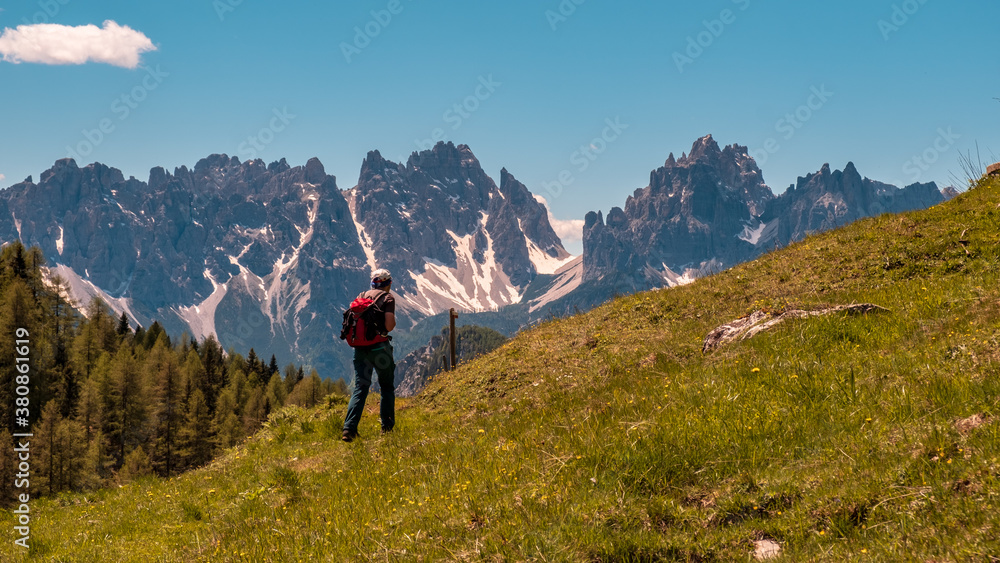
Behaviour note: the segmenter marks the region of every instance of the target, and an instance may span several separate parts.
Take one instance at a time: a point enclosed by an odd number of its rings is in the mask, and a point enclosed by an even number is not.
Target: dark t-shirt
[[[379,303],[379,308],[385,313],[395,313],[395,300],[393,295],[389,292],[385,292],[381,290],[373,289],[360,293],[358,297],[366,297]]]

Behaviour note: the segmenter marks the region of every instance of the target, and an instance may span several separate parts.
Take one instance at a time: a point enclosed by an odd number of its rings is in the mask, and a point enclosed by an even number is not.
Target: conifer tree
[[[251,348],[246,358],[247,366],[248,380],[252,386],[266,387],[270,379],[268,372],[268,367],[257,355],[254,349]]]
[[[84,431],[82,426],[78,421],[60,418],[56,430],[56,474],[58,478],[58,486],[60,491],[66,490],[75,491],[80,490],[85,480],[86,466],[86,454],[89,446],[84,439]]]
[[[139,446],[129,452],[123,463],[118,475],[119,480],[124,484],[139,478],[152,475],[152,464],[150,459],[141,446]]]
[[[178,435],[184,416],[185,382],[173,351],[166,348],[165,338],[161,338],[155,344],[146,361],[146,372],[154,376],[154,388],[155,406],[153,416],[154,441],[150,456],[153,466],[161,474],[169,478],[176,466]]]
[[[148,397],[145,378],[141,377],[135,356],[128,347],[122,347],[112,360],[107,380],[107,389],[101,389],[105,405],[105,433],[116,450],[114,454],[118,464],[124,463],[126,454],[136,445],[145,441],[147,434]]]
[[[80,395],[75,415],[85,432],[85,439],[89,442],[94,438],[94,434],[100,431],[101,423],[101,398],[99,393],[97,377],[84,380],[81,386]]]
[[[46,494],[95,488],[113,482],[116,468],[121,482],[155,471],[166,476],[210,461],[214,449],[233,446],[260,427],[269,413],[287,403],[314,405],[333,384],[319,379],[315,370],[305,379],[302,367],[290,364],[280,373],[275,354],[266,365],[252,348],[246,359],[232,350],[226,353],[212,334],[201,343],[183,334],[177,349],[160,323],[153,321],[148,331],[139,326],[131,334],[127,313],[115,315],[99,297],[89,300],[83,315],[75,310],[64,282],[56,276],[43,280],[44,257],[37,247],[26,249],[17,242],[0,248],[0,451],[11,451],[15,444],[10,430],[23,431],[15,419],[17,377],[14,340],[18,327],[30,333],[31,405],[45,407],[29,409],[36,420],[28,421],[36,434],[31,440],[35,490]],[[10,496],[15,459],[0,455],[0,505]]]
[[[329,392],[339,394],[337,395],[345,396],[349,395],[349,388],[343,379],[338,379],[335,381],[326,380],[326,383],[329,387]],[[310,377],[314,377],[319,378],[319,375],[314,368],[311,372]]]
[[[93,435],[86,443],[87,447],[81,472],[81,488],[87,490],[100,488],[111,475],[111,470],[115,462],[107,453],[107,448],[103,433],[98,430]]]
[[[34,441],[37,446],[33,452],[38,462],[37,476],[33,484],[35,491],[51,495],[58,491],[58,479],[54,474],[56,470],[57,440],[57,427],[59,420],[59,408],[55,401],[51,401],[43,407],[38,424],[33,427]]]
[[[268,367],[267,372],[267,376],[269,380],[275,374],[279,373],[279,367],[275,355],[272,354]]]
[[[130,332],[130,328],[128,319],[124,310],[121,315],[116,329],[116,333],[119,337],[123,337]]]
[[[73,356],[83,377],[89,377],[95,363],[102,352],[115,353],[117,349],[117,337],[110,310],[100,298],[94,297],[87,306],[86,320],[81,323],[81,328],[73,343]]]
[[[259,386],[252,386],[249,393],[249,397],[245,404],[243,415],[244,431],[248,435],[258,430],[267,417],[268,413],[265,389]]]
[[[160,336],[165,334],[163,327],[158,321],[154,321],[148,330],[146,330],[143,340],[143,347],[150,350]],[[167,342],[169,348],[170,346],[169,336],[167,336]]]
[[[145,342],[146,331],[141,325],[137,325],[133,337],[133,342],[138,346],[143,346]]]
[[[297,383],[287,400],[287,404],[292,404],[308,408],[317,405],[324,395],[321,379],[316,374],[311,376]]]
[[[37,296],[37,306],[42,319],[41,326],[42,330],[39,363],[37,371],[45,376],[43,381],[35,381],[45,387],[40,397],[43,403],[55,398],[60,406],[60,413],[63,418],[69,418],[76,407],[80,392],[80,378],[78,372],[70,363],[70,350],[78,317],[64,296],[68,294],[62,279],[54,275],[47,286]]]
[[[272,375],[267,387],[266,398],[266,411],[268,415],[284,406],[287,396],[287,392],[284,383],[281,378],[280,374],[276,373]]]
[[[203,366],[205,370],[206,388],[205,398],[210,410],[214,411],[216,407],[216,398],[226,384],[226,375],[224,355],[221,347],[212,333],[204,341],[199,350]]]
[[[181,455],[188,467],[198,467],[208,462],[211,456],[213,440],[211,434],[212,418],[200,389],[195,389],[190,398],[184,423],[180,431]]]
[[[185,390],[185,400],[188,402],[195,389],[201,390],[207,406],[208,402],[207,397],[214,392],[209,384],[206,371],[196,350],[189,349],[185,359],[184,369],[187,379],[187,384]]]
[[[232,388],[228,387],[220,393],[217,404],[217,409],[214,416],[213,425],[216,430],[215,446],[221,449],[229,448],[236,444],[244,437],[242,424],[236,407],[235,392]]]
[[[298,382],[296,367],[293,363],[289,363],[283,370],[284,375],[283,380],[287,393],[290,394]]]
[[[256,373],[259,377],[262,373],[261,364],[257,357],[255,350],[251,347],[246,358],[247,366],[247,373]]]

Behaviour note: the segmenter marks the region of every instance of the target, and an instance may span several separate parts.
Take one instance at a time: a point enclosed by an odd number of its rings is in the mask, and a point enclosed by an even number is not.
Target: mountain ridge
[[[317,158],[294,168],[283,159],[270,163],[215,154],[172,171],[155,166],[144,183],[99,162],[80,168],[70,159],[59,160],[37,182],[22,182],[0,192],[0,241],[20,240],[37,245],[52,259],[50,274],[63,277],[80,303],[98,295],[137,325],[159,320],[171,333],[187,332],[200,339],[214,332],[226,347],[270,349],[319,368],[329,377],[350,378],[350,351],[334,340],[340,305],[367,286],[370,271],[376,263],[393,271],[402,327],[452,307],[467,310],[491,310],[517,301],[537,274],[570,257],[548,223],[547,212],[505,168],[499,186],[486,174],[467,145],[442,144],[412,155],[406,164],[391,163],[374,150],[363,161],[357,186],[342,191]]]
[[[815,232],[877,213],[927,206],[944,198],[932,183],[900,189],[861,177],[851,162],[842,172],[825,167],[804,177],[783,194],[775,196],[744,145],[721,146],[708,134],[677,160],[671,152],[663,166],[650,172],[650,183],[607,214],[588,213],[584,222],[584,254],[574,257],[567,253],[549,222],[547,208],[504,167],[496,184],[466,144],[440,143],[397,164],[373,150],[363,159],[355,186],[343,190],[316,157],[294,168],[284,159],[269,163],[215,154],[199,160],[193,167],[152,168],[145,183],[98,162],[81,168],[64,158],[33,182],[22,182],[0,192],[0,241],[19,239],[40,246],[80,303],[96,295],[140,325],[158,319],[172,333],[188,332],[198,339],[215,332],[224,346],[287,351],[288,359],[315,366],[328,377],[350,379],[350,351],[334,339],[339,306],[367,285],[368,272],[378,265],[394,272],[401,330],[410,329],[452,307],[470,314],[511,309],[498,324],[510,327],[590,308],[616,294],[684,284]],[[422,334],[400,340],[408,343],[402,354],[425,343],[437,330],[422,324]]]
[[[832,171],[827,163],[817,172],[804,177],[780,195],[774,195],[745,146],[730,145],[722,149],[710,134],[694,142],[690,152],[675,160],[672,152],[663,166],[651,172],[649,185],[628,196],[624,209],[614,206],[605,218],[601,212],[589,212],[584,220],[584,281],[595,281],[610,275],[632,277],[635,287],[672,286],[690,282],[694,278],[744,262],[776,246],[781,247],[804,237],[807,233],[828,230],[861,218],[888,212],[893,213],[928,207],[946,199],[935,184],[914,184],[902,189],[862,177],[850,161],[843,171]]]

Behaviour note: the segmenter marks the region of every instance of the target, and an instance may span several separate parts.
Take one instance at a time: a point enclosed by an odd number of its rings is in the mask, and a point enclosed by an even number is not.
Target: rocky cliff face
[[[862,177],[850,161],[842,171],[832,171],[827,163],[816,173],[801,177],[781,195],[770,202],[758,218],[746,227],[755,245],[755,255],[774,247],[800,240],[808,234],[836,228],[860,219],[886,213],[897,213],[926,208],[945,200],[945,196],[934,183],[912,185],[902,189]]]
[[[244,352],[250,347],[273,352],[284,362],[302,362],[316,366],[325,377],[350,377],[349,348],[338,340],[341,310],[366,286],[373,267],[391,268],[402,327],[451,307],[466,310],[488,310],[519,301],[531,279],[570,258],[549,226],[544,208],[504,169],[497,187],[465,145],[440,144],[432,150],[412,155],[406,165],[391,163],[372,151],[363,163],[358,187],[342,192],[317,158],[293,168],[283,160],[268,165],[215,154],[198,162],[194,168],[152,169],[147,181],[124,178],[120,171],[98,163],[81,168],[71,160],[60,160],[35,183],[27,181],[0,192],[0,239],[40,246],[78,303],[97,295],[144,327],[157,319],[176,335],[185,332],[199,338],[215,333],[224,347]]]
[[[584,231],[584,281],[597,280],[610,274],[619,275],[623,273],[659,284],[674,284],[710,268],[733,264],[751,251],[751,245],[740,237],[745,225],[761,213],[773,195],[764,182],[761,172],[745,147],[734,145],[722,149],[710,135],[695,142],[690,153],[676,161],[671,153],[664,166],[651,173],[649,186],[636,192],[626,200],[625,209],[613,208],[605,221],[600,212],[586,214]]]
[[[431,150],[412,155],[405,166],[384,160],[376,150],[365,159],[357,186],[347,194],[370,266],[388,267],[394,274],[394,288],[407,297],[403,306],[413,318],[431,315],[453,306],[464,310],[484,311],[519,302],[524,289],[538,273],[547,273],[570,258],[549,224],[545,208],[533,198],[528,190],[504,169],[499,187],[484,171],[468,146],[440,143]]]
[[[97,295],[142,326],[158,320],[177,335],[183,331],[198,337],[217,334],[223,345],[245,352],[250,346],[274,351],[289,361],[310,361],[323,368],[340,363],[318,353],[313,343],[329,343],[335,312],[329,304],[347,302],[368,277],[367,265],[346,201],[332,176],[326,175],[318,159],[292,169],[283,160],[266,166],[260,161],[241,162],[218,154],[198,162],[192,170],[181,166],[172,173],[154,167],[147,182],[123,178],[119,171],[96,163],[80,169],[73,160],[61,160],[36,183],[20,183],[0,193],[0,237],[39,245],[52,263],[52,273],[63,277],[78,303]]]
[[[351,377],[350,349],[337,339],[342,309],[366,286],[371,268],[386,267],[393,271],[401,330],[452,307],[467,312],[488,311],[518,303],[524,323],[548,314],[564,314],[599,303],[616,293],[681,284],[817,232],[872,215],[927,207],[944,199],[934,184],[918,184],[900,189],[862,177],[850,162],[842,172],[825,166],[775,197],[744,146],[721,147],[708,135],[678,160],[671,156],[621,208],[586,215],[583,257],[570,257],[549,224],[545,208],[504,168],[496,185],[467,146],[440,143],[432,149],[411,155],[406,163],[393,163],[373,150],[363,161],[357,186],[343,192],[317,158],[295,168],[283,160],[269,164],[212,154],[192,168],[152,169],[147,180],[125,179],[120,171],[97,163],[81,168],[71,160],[60,160],[35,183],[30,179],[0,192],[0,240],[39,245],[52,263],[51,273],[64,279],[73,298],[82,303],[97,295],[144,327],[157,319],[176,335],[184,331],[198,338],[215,333],[224,347],[244,352],[251,347],[276,354],[280,360],[314,365],[324,377]]]
[[[835,228],[864,217],[926,208],[945,199],[935,184],[917,184],[901,189],[862,177],[851,162],[841,171],[832,171],[827,164],[818,172],[802,178],[779,197],[774,196],[745,147],[731,145],[722,150],[710,135],[695,142],[690,153],[675,161],[672,154],[663,167],[652,172],[649,186],[636,192],[626,200],[625,209],[613,208],[605,219],[600,212],[587,214],[584,231],[583,282],[594,295],[601,294],[600,285],[636,289],[685,283],[697,277],[751,259],[767,251],[804,238],[807,234]]]

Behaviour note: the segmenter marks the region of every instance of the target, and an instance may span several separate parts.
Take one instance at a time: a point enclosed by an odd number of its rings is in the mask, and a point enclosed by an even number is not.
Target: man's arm
[[[387,332],[391,332],[395,328],[396,324],[395,314],[392,312],[385,312],[385,327]]]

